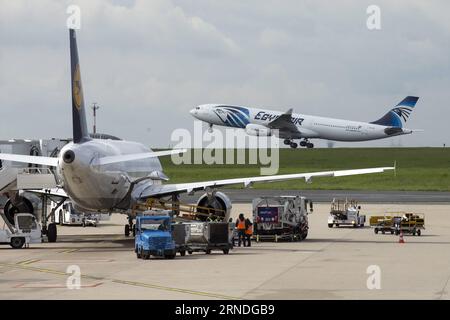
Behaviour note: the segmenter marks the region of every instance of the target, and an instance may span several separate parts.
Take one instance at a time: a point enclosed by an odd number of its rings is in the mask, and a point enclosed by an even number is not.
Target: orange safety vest
[[[237,229],[242,230],[246,229],[245,228],[245,220],[242,220],[238,219],[238,222]]]
[[[250,226],[246,229],[245,234],[250,235],[254,234],[253,233],[253,227],[252,225],[248,225]]]

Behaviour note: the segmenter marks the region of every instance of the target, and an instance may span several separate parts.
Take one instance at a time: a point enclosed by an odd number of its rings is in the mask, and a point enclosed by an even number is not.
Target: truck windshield
[[[71,215],[77,215],[77,216],[81,215],[81,212],[77,211],[73,206],[72,203],[69,203],[69,207]]]
[[[157,231],[155,230],[163,231],[167,231],[169,226],[168,224],[168,220],[144,220],[146,221],[142,221],[140,225],[141,230],[148,230]]]

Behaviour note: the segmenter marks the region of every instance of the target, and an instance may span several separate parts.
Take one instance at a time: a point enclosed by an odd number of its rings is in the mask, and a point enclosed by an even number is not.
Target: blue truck
[[[170,216],[165,216],[161,215],[157,216],[138,216],[136,219],[135,251],[137,258],[148,259],[152,256],[159,256],[168,259],[173,259],[176,255],[176,246],[172,235],[171,226],[171,220]]]

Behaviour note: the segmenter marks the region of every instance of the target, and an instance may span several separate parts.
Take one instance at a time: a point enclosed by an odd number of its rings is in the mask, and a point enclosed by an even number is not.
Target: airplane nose
[[[190,110],[190,114],[195,117],[197,115],[197,111],[199,111],[195,108]]]

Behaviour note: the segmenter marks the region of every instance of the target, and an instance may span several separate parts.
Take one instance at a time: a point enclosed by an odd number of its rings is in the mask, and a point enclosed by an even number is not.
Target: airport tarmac
[[[247,188],[245,189],[223,189],[221,190],[229,196],[233,203],[251,203],[252,199],[263,196],[274,196],[299,195],[299,193],[315,202],[319,202],[330,203],[333,198],[342,198],[357,199],[361,202],[372,203],[450,203],[450,192],[428,191],[382,191],[352,190],[286,190],[258,189]],[[197,199],[195,195],[190,196],[183,193],[182,200],[194,203]]]
[[[248,248],[235,248],[228,256],[215,251],[210,255],[198,253],[170,260],[159,259],[137,260],[133,250],[134,239],[123,236],[123,224],[127,221],[124,215],[113,215],[110,221],[104,222],[97,227],[58,227],[59,238],[57,243],[36,244],[27,249],[15,250],[6,245],[0,245],[0,299],[258,299],[450,299],[450,204],[362,204],[362,212],[369,216],[382,214],[388,211],[410,211],[426,214],[426,229],[421,237],[405,236],[405,244],[398,243],[398,236],[375,234],[371,228],[356,229],[352,228],[328,229],[327,222],[329,204],[316,204],[314,213],[310,215],[310,230],[308,238],[304,242],[288,243],[260,242]],[[70,265],[79,266],[81,271],[81,288],[69,290],[66,286],[67,277],[66,270]],[[372,265],[379,266],[381,273],[380,281],[381,289],[367,289],[367,268]],[[251,204],[234,204],[233,217],[242,212],[250,214]]]

